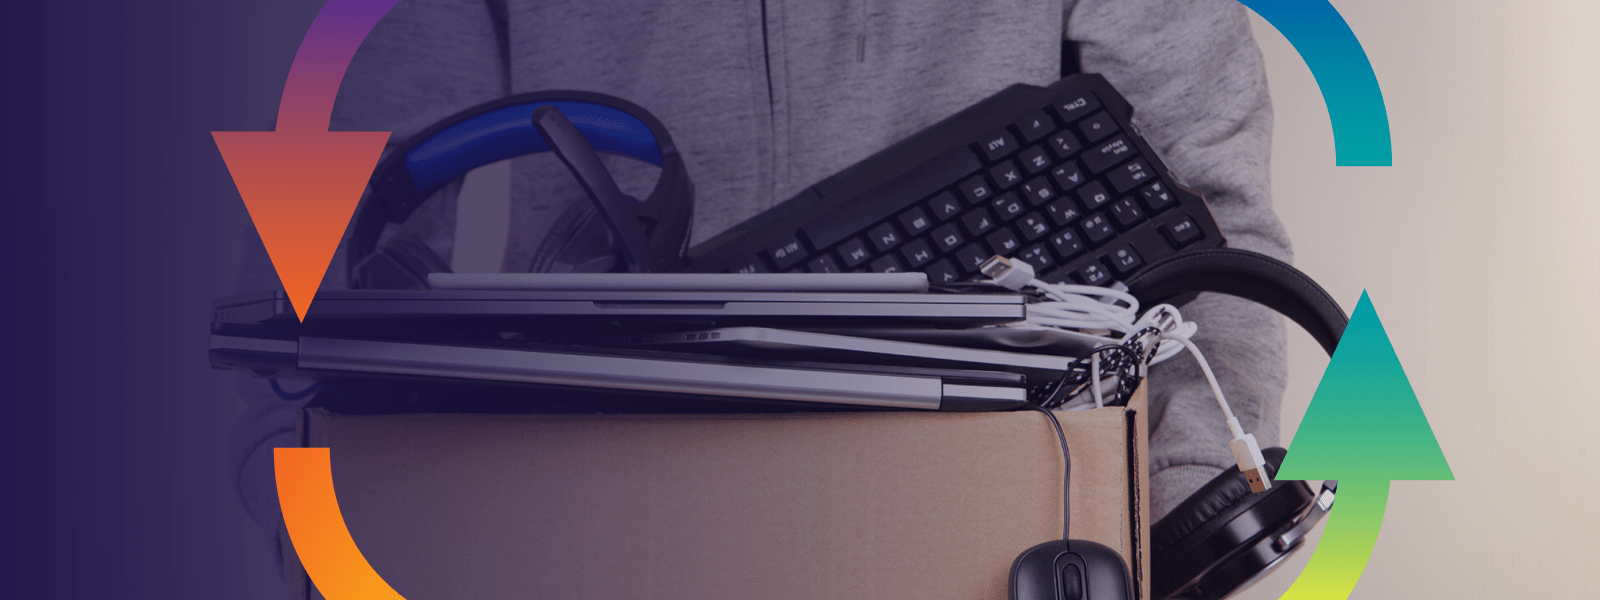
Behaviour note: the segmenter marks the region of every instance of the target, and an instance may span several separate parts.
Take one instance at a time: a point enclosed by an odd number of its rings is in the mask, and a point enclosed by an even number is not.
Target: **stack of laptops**
[[[687,401],[755,402],[784,407],[850,407],[958,411],[1016,409],[1036,400],[1073,369],[1075,358],[1107,340],[1088,335],[1025,326],[1026,297],[1003,289],[971,285],[933,290],[922,273],[880,274],[434,274],[426,291],[364,290],[322,293],[300,323],[282,292],[261,292],[220,299],[214,305],[210,359],[214,367],[247,370],[269,377],[291,374],[324,382],[361,381],[351,388],[457,389],[463,397],[492,389],[503,397],[565,398],[569,407],[583,411],[583,398],[642,397],[664,408]]]

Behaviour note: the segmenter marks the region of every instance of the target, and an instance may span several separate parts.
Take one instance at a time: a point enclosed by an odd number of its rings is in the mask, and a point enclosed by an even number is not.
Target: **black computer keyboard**
[[[926,272],[934,284],[980,279],[978,265],[994,254],[1030,262],[1044,281],[1104,285],[1138,272],[1144,265],[1179,251],[1223,246],[1223,238],[1200,195],[1178,185],[1130,121],[1132,107],[1099,75],[1075,75],[1044,88],[1017,84],[807,189],[799,195],[689,250],[687,270],[701,272]]]

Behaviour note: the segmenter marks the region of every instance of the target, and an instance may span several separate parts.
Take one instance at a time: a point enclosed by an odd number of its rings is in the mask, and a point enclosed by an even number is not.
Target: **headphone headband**
[[[548,142],[534,127],[530,116],[540,107],[551,106],[561,111],[596,151],[628,156],[663,168],[660,177],[644,204],[645,215],[668,217],[669,225],[687,225],[687,213],[692,205],[692,188],[683,162],[665,126],[644,108],[622,99],[598,93],[575,91],[546,91],[511,96],[470,108],[443,120],[416,135],[388,154],[379,164],[370,183],[370,192],[357,209],[347,261],[354,288],[359,264],[374,252],[385,224],[404,222],[434,191],[478,167],[514,157],[552,150]]]
[[[1146,269],[1125,282],[1132,294],[1144,305],[1153,305],[1187,293],[1214,292],[1235,296],[1264,305],[1288,317],[1310,333],[1329,355],[1333,353],[1349,319],[1335,300],[1308,276],[1291,266],[1266,255],[1239,249],[1219,248],[1180,253],[1151,263]]]

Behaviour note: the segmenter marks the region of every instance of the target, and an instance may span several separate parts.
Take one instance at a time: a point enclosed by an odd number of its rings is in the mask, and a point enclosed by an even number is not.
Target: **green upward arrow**
[[[1277,477],[1286,480],[1339,480],[1337,510],[1332,512],[1323,537],[1307,567],[1283,598],[1347,599],[1359,579],[1374,546],[1382,522],[1391,480],[1451,480],[1455,479],[1367,294],[1363,292],[1340,342],[1326,370]]]

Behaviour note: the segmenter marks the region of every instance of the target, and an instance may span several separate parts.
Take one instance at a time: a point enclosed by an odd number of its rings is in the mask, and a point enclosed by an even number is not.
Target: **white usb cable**
[[[1229,444],[1230,450],[1254,492],[1270,489],[1271,482],[1265,471],[1266,461],[1253,434],[1245,432],[1233,414],[1208,363],[1198,348],[1190,339],[1199,328],[1196,324],[1184,321],[1176,308],[1164,304],[1154,307],[1140,316],[1138,299],[1126,292],[1103,287],[1048,283],[1036,278],[1034,268],[1024,261],[1014,261],[995,255],[982,264],[979,270],[999,285],[1015,291],[1033,287],[1049,300],[1028,305],[1028,322],[1032,324],[1067,329],[1113,332],[1124,338],[1152,328],[1157,332],[1157,349],[1148,364],[1160,362],[1186,349],[1194,356],[1206,378],[1221,409],[1233,438]],[[1104,405],[1100,377],[1099,352],[1091,356],[1091,378],[1088,386],[1096,408]],[[1140,376],[1144,375],[1147,364],[1140,362]]]

